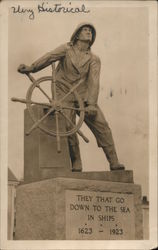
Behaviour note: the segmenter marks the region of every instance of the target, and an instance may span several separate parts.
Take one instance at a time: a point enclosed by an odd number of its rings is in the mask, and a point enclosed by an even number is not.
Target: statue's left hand
[[[91,117],[94,118],[96,116],[97,112],[97,107],[96,109],[95,105],[88,105],[85,109],[86,114]]]

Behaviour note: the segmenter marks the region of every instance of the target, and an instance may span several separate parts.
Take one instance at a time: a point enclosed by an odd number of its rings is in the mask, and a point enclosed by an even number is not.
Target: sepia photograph
[[[8,250],[59,249],[152,249],[157,247],[157,1],[74,1],[36,0],[6,1],[2,0],[0,21],[2,38],[0,46],[1,52],[1,129],[1,169],[0,173],[1,183],[1,213],[0,248]]]

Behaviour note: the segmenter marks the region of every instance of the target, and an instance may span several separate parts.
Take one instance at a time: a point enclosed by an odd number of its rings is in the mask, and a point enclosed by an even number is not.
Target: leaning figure
[[[96,32],[95,28],[92,24],[88,23],[81,23],[74,32],[71,37],[70,42],[60,46],[54,50],[48,53],[34,62],[31,66],[27,66],[23,64],[19,66],[18,71],[21,73],[34,73],[41,70],[50,65],[54,62],[58,61],[55,75],[56,79],[56,83],[59,88],[58,95],[63,96],[61,95],[65,93],[64,84],[68,83],[73,86],[79,82],[81,83],[77,89],[77,91],[81,97],[84,103],[85,111],[85,116],[84,120],[87,125],[95,136],[98,146],[98,147],[102,147],[104,153],[108,161],[110,166],[110,170],[123,170],[126,168],[121,164],[119,163],[111,131],[107,122],[104,117],[104,116],[97,103],[98,99],[99,89],[99,83],[101,63],[99,57],[91,52],[91,47],[95,40],[96,36]],[[68,137],[68,141],[71,161],[72,163],[72,171],[77,172],[82,171],[82,166],[79,147],[79,143],[77,135],[73,134]],[[75,123],[77,111],[73,110],[67,111],[67,116]],[[71,124],[67,123],[65,128],[68,130]],[[74,106],[77,105],[74,99]]]

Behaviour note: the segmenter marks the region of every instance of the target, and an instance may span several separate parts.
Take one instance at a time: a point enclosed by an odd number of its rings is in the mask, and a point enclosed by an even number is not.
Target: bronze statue
[[[27,66],[23,64],[19,66],[18,71],[26,74],[30,73],[34,73],[50,65],[54,62],[59,61],[55,73],[56,83],[59,87],[57,93],[61,97],[65,91],[65,85],[68,84],[72,86],[72,87],[79,83],[81,84],[77,87],[77,91],[81,97],[84,104],[85,111],[85,115],[84,120],[87,125],[93,133],[97,141],[98,147],[102,147],[105,154],[110,165],[110,170],[123,170],[125,169],[123,165],[119,163],[111,131],[107,122],[104,117],[104,116],[97,103],[98,99],[99,89],[99,83],[100,71],[101,63],[99,57],[95,55],[91,52],[91,47],[95,41],[96,33],[95,27],[89,23],[81,23],[77,28],[72,35],[69,43],[62,45],[54,50],[48,53],[36,61],[30,66]],[[72,164],[72,171],[81,171],[82,169],[79,146],[79,142],[76,134],[68,135],[68,140],[71,160]],[[75,123],[76,118],[76,114],[80,115],[77,109],[78,105],[76,100],[74,98],[73,102],[76,109],[67,110],[67,115],[72,122]],[[68,130],[71,122],[67,122],[67,128]]]

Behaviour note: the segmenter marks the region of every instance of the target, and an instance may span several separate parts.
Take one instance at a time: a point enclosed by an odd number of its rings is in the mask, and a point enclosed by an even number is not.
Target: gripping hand
[[[17,71],[23,74],[29,73],[32,72],[32,67],[30,66],[24,65],[26,64],[23,64],[19,65],[19,66],[17,70],[19,70]]]
[[[86,115],[87,115],[92,118],[94,118],[96,116],[97,112],[97,107],[96,109],[95,105],[88,105],[85,109]]]

